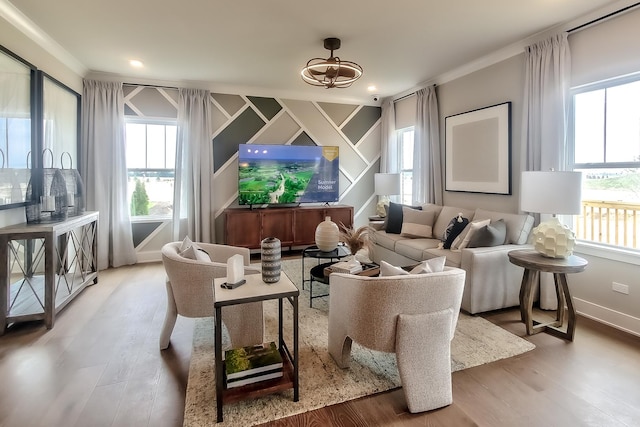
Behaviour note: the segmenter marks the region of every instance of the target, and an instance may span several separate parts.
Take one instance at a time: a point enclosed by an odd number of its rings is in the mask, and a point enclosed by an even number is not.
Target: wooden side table
[[[532,335],[543,331],[569,341],[573,341],[575,329],[576,313],[567,283],[566,274],[583,272],[588,263],[585,259],[572,255],[567,258],[546,258],[534,250],[516,250],[508,253],[510,262],[525,269],[522,280],[519,299],[520,303],[521,320],[526,324],[527,335]],[[541,272],[553,273],[556,293],[558,304],[554,321],[544,323],[533,320],[532,315],[532,309],[535,289]],[[567,318],[566,332],[561,329],[565,319],[565,313]]]

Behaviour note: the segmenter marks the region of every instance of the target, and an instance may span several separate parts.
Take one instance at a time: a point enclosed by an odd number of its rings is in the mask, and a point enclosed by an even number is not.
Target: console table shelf
[[[10,324],[28,321],[43,320],[47,329],[51,329],[55,321],[55,315],[61,310],[87,286],[98,282],[97,255],[97,229],[99,216],[97,212],[90,212],[64,221],[38,224],[19,224],[6,227],[0,229],[0,336]]]

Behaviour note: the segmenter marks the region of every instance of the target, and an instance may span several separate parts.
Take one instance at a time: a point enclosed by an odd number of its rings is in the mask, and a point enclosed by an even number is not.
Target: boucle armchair
[[[352,341],[372,350],[396,353],[399,373],[409,411],[413,413],[431,410],[451,404],[452,398],[450,344],[455,332],[462,298],[466,272],[458,268],[446,267],[444,271],[436,273],[378,277],[370,277],[333,273],[330,277],[330,295],[328,341],[329,352],[340,368],[349,368]]]
[[[186,258],[178,253],[183,242],[172,242],[164,245],[162,249],[162,258],[167,276],[166,284],[167,298],[167,311],[159,342],[161,349],[165,349],[169,346],[170,338],[178,315],[191,318],[202,317],[213,317],[215,313],[214,307],[213,284],[213,278],[226,277],[226,263],[228,258],[236,254],[241,254],[244,259],[244,265],[248,266],[250,262],[250,254],[249,249],[217,244],[197,243],[197,246],[208,253],[211,261],[203,261]],[[262,301],[225,307],[222,310],[222,321],[227,331],[233,347],[243,347],[263,342],[264,326]],[[260,270],[250,271],[246,269],[245,274],[256,273]]]

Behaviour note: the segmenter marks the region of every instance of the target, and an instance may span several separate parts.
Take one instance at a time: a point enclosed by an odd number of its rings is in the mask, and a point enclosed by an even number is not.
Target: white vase
[[[318,225],[315,232],[315,241],[317,246],[321,251],[328,252],[333,250],[337,247],[339,240],[339,231],[338,227],[335,223],[331,221],[331,217],[327,216],[324,221],[319,224]]]

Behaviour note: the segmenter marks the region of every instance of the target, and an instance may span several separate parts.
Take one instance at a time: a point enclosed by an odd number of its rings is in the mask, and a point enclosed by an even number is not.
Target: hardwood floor
[[[163,265],[156,263],[101,271],[98,285],[88,288],[57,316],[55,327],[47,332],[42,323],[15,324],[0,339],[0,427],[51,426],[181,426],[191,346],[193,323],[192,319],[178,318],[169,350],[159,352],[158,341],[166,304]],[[579,316],[574,343],[569,343],[546,334],[527,337],[538,348],[520,356],[453,373],[454,404],[442,409],[420,414],[407,414],[402,390],[395,390],[265,424],[271,426],[634,426],[640,419],[640,339]],[[484,314],[487,319],[520,336],[525,334],[517,308]]]

